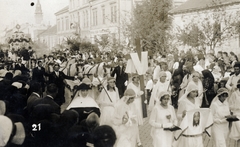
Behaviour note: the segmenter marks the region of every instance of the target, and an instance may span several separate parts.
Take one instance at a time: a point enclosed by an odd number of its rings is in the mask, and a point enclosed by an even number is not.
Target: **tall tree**
[[[135,9],[133,11],[133,17],[130,24],[128,27],[129,35],[133,38],[140,38],[142,41],[144,48],[144,50],[149,50],[158,51],[162,54],[166,54],[169,50],[171,47],[171,41],[172,35],[171,37],[170,29],[172,25],[172,18],[168,16],[168,12],[172,7],[172,0],[146,0],[148,1],[144,1],[141,3],[136,5]]]

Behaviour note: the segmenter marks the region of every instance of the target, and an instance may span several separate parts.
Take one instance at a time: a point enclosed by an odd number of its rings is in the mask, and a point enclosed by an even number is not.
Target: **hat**
[[[170,95],[171,94],[167,91],[164,91],[160,92],[160,93],[158,97],[161,102],[161,98],[166,95]]]
[[[82,83],[89,85],[92,84],[91,80],[88,78],[84,78],[82,81]]]
[[[6,146],[6,145],[8,142],[10,138],[12,131],[13,127],[13,123],[12,122],[8,117],[1,115],[0,116],[0,133],[1,131],[0,136],[0,146]]]
[[[197,87],[194,83],[190,82],[189,83],[187,86],[185,94],[186,93],[187,96],[190,92],[195,91],[197,90],[198,92],[198,85]]]
[[[47,57],[49,58],[50,57],[55,57],[51,54]]]
[[[6,105],[4,101],[0,100],[0,115],[4,115],[6,111]]]
[[[125,89],[124,96],[128,96],[131,97],[136,96],[136,94],[134,90],[132,89],[127,89],[126,91]]]
[[[91,112],[93,113],[90,113],[86,119],[86,123],[89,128],[91,128],[99,126],[99,117],[95,112]]]
[[[116,81],[114,77],[108,77],[107,82]]]
[[[58,66],[60,67],[59,63],[56,62],[53,66],[53,67]]]
[[[133,74],[132,75],[132,79],[135,78],[139,77],[139,75],[135,73]]]
[[[164,77],[162,76],[167,76],[166,72],[162,71],[159,73],[159,78]]]
[[[92,88],[88,85],[84,83],[83,83],[78,86],[78,90],[88,90]]]
[[[18,123],[14,123],[16,127],[16,132],[14,136],[11,141],[11,142],[15,144],[20,145],[24,142],[26,134],[25,135],[25,130],[23,124],[20,122],[16,122]]]
[[[114,146],[115,143],[117,138],[116,135],[116,134],[112,127],[107,125],[102,125],[100,126],[99,126],[94,130],[93,135],[94,133],[93,138],[94,146],[97,147],[103,147],[110,146]]]
[[[22,88],[23,84],[19,82],[13,82],[12,85],[13,86],[17,88],[18,89]]]
[[[240,69],[240,62],[236,62],[234,65],[234,67],[239,67]]]
[[[225,93],[229,94],[228,89],[224,88],[220,88],[217,90],[217,94],[216,97],[218,97],[223,94]]]

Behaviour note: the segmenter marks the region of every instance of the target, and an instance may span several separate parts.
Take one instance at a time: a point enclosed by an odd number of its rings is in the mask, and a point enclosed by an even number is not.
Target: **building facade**
[[[69,18],[69,6],[67,6],[65,7],[59,11],[55,13],[56,17],[56,22],[57,34],[56,32],[57,36],[57,44],[63,44],[66,40],[66,38],[72,36],[73,34],[73,29],[71,29],[71,26]]]
[[[220,37],[225,36],[224,31],[230,23],[240,22],[239,16],[240,12],[240,0],[219,0],[214,3],[213,4],[213,0],[207,0],[199,2],[198,0],[189,0],[178,7],[177,7],[171,10],[170,13],[173,17],[173,31],[175,34],[179,33],[179,30],[183,29],[190,24],[196,24],[200,30],[201,30],[205,29],[205,33],[207,28],[205,27],[208,22],[209,22],[210,27],[208,28],[215,28],[212,26],[216,25],[216,22],[220,22],[217,25],[221,32],[223,32]],[[228,52],[232,51],[238,54],[240,53],[240,36],[237,32],[236,34],[233,30],[232,35],[231,35],[225,40],[220,44],[216,46],[214,50],[215,52],[220,51],[224,51]],[[190,46],[184,45],[179,45],[178,48],[180,50],[186,50],[191,48]],[[210,46],[206,45],[207,52],[212,52]],[[222,16],[218,14],[223,14]],[[218,21],[221,19],[223,21]],[[204,23],[205,25],[204,27],[203,25]],[[214,33],[210,33],[208,34],[212,34]],[[211,35],[210,38],[212,37]]]
[[[69,4],[70,5],[55,13],[56,17],[57,30],[58,40],[58,44],[64,43],[64,38],[72,36],[78,37],[92,43],[96,43],[96,39],[101,41],[102,36],[107,36],[110,42],[113,43],[114,41],[121,44],[126,44],[127,42],[124,36],[124,29],[126,22],[130,21],[130,17],[132,16],[132,12],[136,4],[142,2],[142,0],[69,0]],[[187,0],[174,0],[174,6],[176,7]]]
[[[57,33],[57,26],[55,25],[51,27],[50,27],[46,30],[38,35],[39,41],[44,44],[46,45],[48,50],[52,50],[56,45],[58,40]]]

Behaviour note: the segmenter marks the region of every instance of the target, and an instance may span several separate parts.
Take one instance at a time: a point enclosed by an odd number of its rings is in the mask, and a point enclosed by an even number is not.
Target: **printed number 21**
[[[32,127],[32,131],[40,131],[41,129],[41,123],[37,124],[33,124]]]

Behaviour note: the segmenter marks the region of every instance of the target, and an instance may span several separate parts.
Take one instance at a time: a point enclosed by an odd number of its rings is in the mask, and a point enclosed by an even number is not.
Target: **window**
[[[57,31],[60,31],[60,20],[58,18],[57,23]]]
[[[64,31],[64,19],[62,17],[62,31]]]
[[[86,11],[86,27],[88,27],[88,11]]]
[[[83,22],[83,26],[85,29],[86,25],[86,21],[85,16],[86,18],[85,13],[83,10],[83,20],[84,18]]]
[[[117,9],[116,4],[112,4],[114,5],[111,5],[111,21],[112,23],[116,23],[117,21]]]
[[[97,9],[94,9],[93,12],[93,26],[97,26],[98,22],[97,21]]]
[[[103,18],[102,23],[105,24],[105,9],[106,8],[102,7],[102,20]]]
[[[69,30],[69,19],[70,18],[66,17],[66,30]]]

